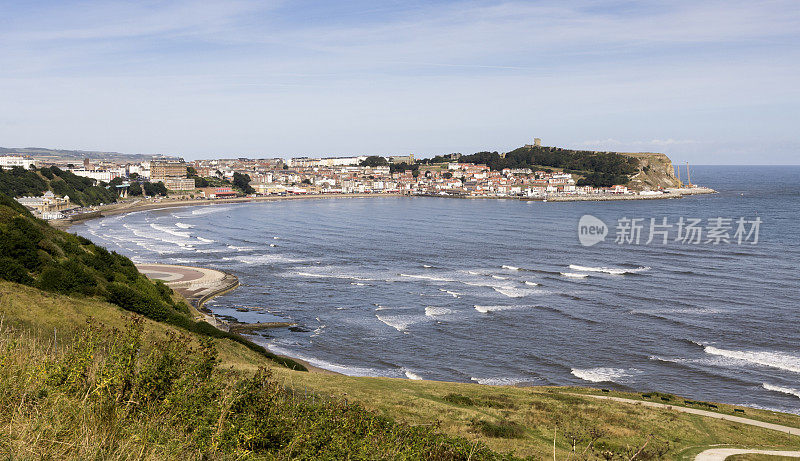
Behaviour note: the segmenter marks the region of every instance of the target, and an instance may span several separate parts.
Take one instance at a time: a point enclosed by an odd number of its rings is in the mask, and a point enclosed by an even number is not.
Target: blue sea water
[[[243,286],[206,304],[216,313],[249,322],[283,319],[297,322],[299,328],[271,331],[255,339],[274,351],[307,360],[313,364],[347,374],[499,384],[547,385],[584,385],[670,392],[688,397],[800,413],[800,340],[798,304],[800,267],[800,167],[694,167],[692,179],[720,193],[677,200],[555,203],[435,198],[314,199],[165,209],[105,218],[80,225],[72,230],[138,261],[198,265],[228,270],[238,276]],[[676,225],[679,219],[700,218],[704,228],[715,218],[732,218],[731,237],[736,231],[736,219],[761,220],[757,244],[744,243],[696,244],[676,242],[677,229],[672,227],[669,243],[646,243],[650,218]],[[578,242],[577,222],[585,214],[596,216],[610,227],[606,240],[588,248]],[[640,244],[613,242],[620,218],[644,218]],[[248,312],[235,310],[244,306],[265,308]]]

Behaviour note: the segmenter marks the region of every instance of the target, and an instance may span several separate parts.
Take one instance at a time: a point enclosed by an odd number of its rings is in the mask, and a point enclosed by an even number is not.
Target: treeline
[[[251,177],[247,174],[235,172],[231,181],[221,177],[221,173],[217,171],[218,176],[204,177],[199,176],[195,168],[191,166],[187,168],[187,177],[194,180],[196,188],[215,187],[222,187],[229,186],[243,194],[251,194],[255,193],[255,189],[250,185]]]
[[[45,191],[50,190],[58,196],[69,196],[72,202],[82,206],[89,206],[115,202],[117,197],[116,191],[110,190],[102,183],[96,186],[93,179],[77,176],[71,172],[62,170],[56,166],[29,170],[19,167],[8,169],[0,168],[0,193],[11,197],[32,196],[41,196]]]
[[[47,291],[72,296],[98,297],[132,312],[203,335],[234,340],[266,356],[295,369],[306,368],[288,359],[280,358],[238,335],[222,331],[205,322],[197,322],[192,319],[189,307],[185,302],[176,302],[171,289],[161,282],[152,282],[140,273],[128,258],[95,245],[86,238],[54,229],[42,221],[35,218],[21,205],[7,196],[0,194],[0,279],[31,286]]]
[[[598,152],[573,150],[554,147],[536,146],[519,148],[507,153],[503,156],[496,152],[481,152],[471,155],[462,156],[460,161],[466,163],[485,164],[493,170],[501,170],[505,168],[525,168],[552,167],[586,176],[579,181],[577,185],[610,186],[617,184],[626,184],[629,180],[629,175],[637,173],[639,163],[637,159],[612,152]]]

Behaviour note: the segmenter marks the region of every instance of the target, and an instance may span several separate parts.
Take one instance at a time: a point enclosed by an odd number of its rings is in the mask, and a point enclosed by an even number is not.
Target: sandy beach
[[[216,318],[209,310],[204,308],[203,304],[214,297],[222,295],[234,289],[239,286],[238,278],[234,275],[223,271],[199,267],[163,264],[137,264],[136,266],[139,271],[150,279],[161,280],[168,286],[185,298],[192,306],[196,310],[195,319],[205,321],[225,331],[231,330],[232,325]],[[311,372],[327,374],[340,374],[332,371],[314,366],[303,360],[292,357],[284,356],[304,365]],[[262,328],[278,328],[292,325],[288,323],[263,324]]]
[[[226,199],[193,199],[173,198],[145,199],[131,200],[102,206],[94,207],[91,212],[72,216],[68,218],[48,221],[52,226],[62,230],[69,228],[73,224],[99,218],[135,212],[181,207],[198,206],[208,206],[218,204],[223,204],[257,202],[267,202],[287,200],[329,199],[344,198],[398,197],[408,197],[408,195],[398,194],[311,194],[309,195],[267,196],[251,197],[241,197]]]

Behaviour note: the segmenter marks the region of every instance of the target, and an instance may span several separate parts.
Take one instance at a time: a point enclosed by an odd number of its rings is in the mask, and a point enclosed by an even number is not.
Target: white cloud
[[[330,9],[331,19],[296,10],[292,3],[248,1],[108,2],[67,4],[15,15],[14,23],[0,30],[0,96],[4,110],[0,117],[0,140],[18,145],[42,144],[130,151],[182,151],[194,156],[219,151],[293,153],[416,151],[426,153],[511,149],[537,135],[564,145],[612,149],[688,151],[739,135],[784,143],[794,137],[800,98],[797,76],[800,71],[800,3],[794,1],[629,3],[569,2],[469,2],[403,7],[383,15],[354,11],[341,17],[335,15],[349,3]]]

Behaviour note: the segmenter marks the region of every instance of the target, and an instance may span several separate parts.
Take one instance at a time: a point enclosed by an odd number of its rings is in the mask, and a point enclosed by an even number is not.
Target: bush
[[[43,270],[39,278],[39,287],[46,291],[55,292],[69,295],[73,294],[94,295],[97,291],[94,277],[86,271],[80,263],[74,260],[69,260],[62,264],[56,262]]]
[[[34,280],[30,276],[24,266],[23,266],[13,259],[8,257],[0,257],[0,278],[8,281],[28,285],[34,285]]]
[[[461,394],[450,393],[443,397],[443,400],[456,405],[469,406],[474,406],[474,401],[470,398]]]
[[[504,420],[495,423],[483,420],[473,420],[472,426],[488,437],[501,438],[523,438],[525,431],[525,427],[515,422]]]

